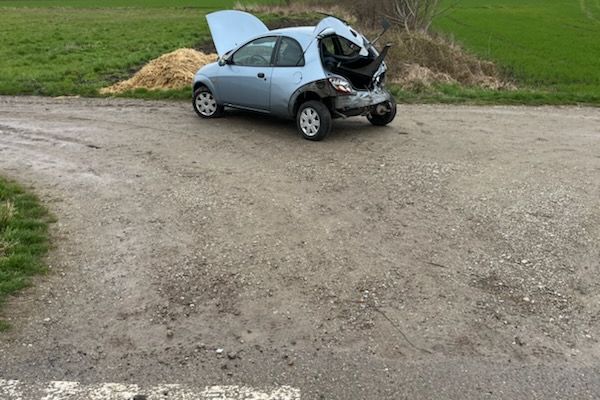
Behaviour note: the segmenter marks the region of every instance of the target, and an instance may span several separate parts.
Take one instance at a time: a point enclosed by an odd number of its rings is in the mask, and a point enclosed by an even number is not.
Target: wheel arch
[[[321,101],[328,107],[330,111],[333,103],[332,98],[336,95],[335,91],[331,86],[326,79],[324,79],[309,83],[297,89],[291,96],[288,106],[288,112],[290,117],[294,118],[301,104],[307,101],[314,100]]]
[[[219,96],[213,83],[209,78],[203,75],[197,75],[194,80],[193,85],[193,89],[192,93],[195,93],[199,88],[204,87],[208,88],[219,104],[221,103]]]

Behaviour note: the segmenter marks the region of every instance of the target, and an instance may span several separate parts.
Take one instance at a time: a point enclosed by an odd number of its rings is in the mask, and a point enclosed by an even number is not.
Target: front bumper
[[[386,90],[381,87],[376,87],[372,90],[364,90],[354,91],[351,95],[336,96],[333,104],[335,111],[343,116],[352,116],[364,114],[368,114],[373,108],[379,104],[394,101],[392,95]]]

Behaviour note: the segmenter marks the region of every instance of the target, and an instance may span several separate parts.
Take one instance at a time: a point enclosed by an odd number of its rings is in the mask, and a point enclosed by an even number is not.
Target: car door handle
[[[265,78],[265,74],[261,72],[257,74],[257,77],[263,79],[261,78]]]

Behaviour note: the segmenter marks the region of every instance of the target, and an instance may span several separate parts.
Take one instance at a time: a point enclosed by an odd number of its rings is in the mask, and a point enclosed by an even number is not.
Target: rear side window
[[[277,41],[277,37],[267,37],[263,38],[260,38],[248,43],[237,51],[233,56],[233,62],[235,65],[246,66],[254,66],[259,67],[268,66],[271,64],[271,60],[274,48]]]
[[[291,38],[287,37],[282,37],[277,53],[275,65],[280,67],[293,66],[304,66],[304,61],[303,52],[301,47],[297,41]]]
[[[334,38],[330,36],[325,38],[321,41],[322,48],[327,55],[334,55],[336,54],[336,50],[335,45],[333,39]]]
[[[326,56],[330,55],[337,56],[353,57],[358,55],[360,50],[357,46],[348,40],[342,37],[338,36],[330,36],[321,40],[321,48],[324,55]]]
[[[339,42],[340,48],[342,55],[347,56],[353,56],[357,55],[360,50],[360,48],[353,43],[346,39],[338,36],[337,38]]]

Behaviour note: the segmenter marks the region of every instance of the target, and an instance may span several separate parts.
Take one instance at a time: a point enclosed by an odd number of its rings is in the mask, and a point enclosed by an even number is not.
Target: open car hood
[[[221,57],[226,53],[256,36],[260,35],[269,31],[266,25],[256,17],[246,12],[231,10],[226,10],[210,13],[206,17],[213,41],[219,57]]]

